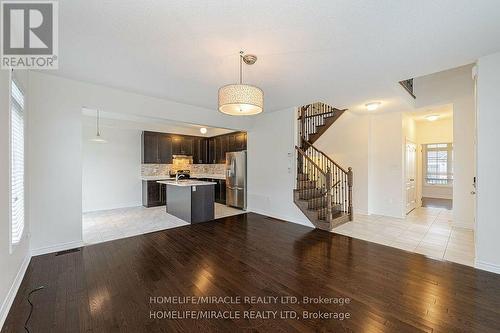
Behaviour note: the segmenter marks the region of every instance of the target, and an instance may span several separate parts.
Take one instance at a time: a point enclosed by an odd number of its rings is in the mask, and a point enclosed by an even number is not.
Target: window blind
[[[25,213],[24,204],[24,106],[25,104],[24,95],[15,81],[12,81],[11,90],[11,179],[11,240],[12,244],[19,243],[23,234]]]

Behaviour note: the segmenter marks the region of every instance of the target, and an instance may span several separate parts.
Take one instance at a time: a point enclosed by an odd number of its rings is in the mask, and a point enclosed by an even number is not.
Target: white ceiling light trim
[[[373,102],[365,104],[367,110],[370,111],[374,111],[378,109],[381,105],[381,102]]]
[[[200,133],[202,134],[206,134],[207,132],[207,128],[203,127],[201,128],[200,129]]]
[[[232,84],[226,85],[220,88],[218,94],[218,99],[219,111],[225,114],[241,116],[248,115],[254,115],[263,112],[264,95],[262,90],[255,86],[243,84],[242,79],[242,70],[243,62],[248,65],[252,65],[256,62],[257,58],[255,55],[243,55],[243,51],[240,51],[240,79],[239,84]]]
[[[433,115],[429,115],[425,116],[425,119],[429,121],[435,121],[439,119],[440,117],[440,115],[435,114]]]

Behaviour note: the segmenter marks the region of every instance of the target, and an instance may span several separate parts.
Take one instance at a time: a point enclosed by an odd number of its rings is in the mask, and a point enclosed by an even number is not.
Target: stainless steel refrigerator
[[[246,191],[247,183],[247,151],[241,151],[239,152],[230,152],[226,153],[226,205],[243,209],[246,209],[247,203],[247,195]]]

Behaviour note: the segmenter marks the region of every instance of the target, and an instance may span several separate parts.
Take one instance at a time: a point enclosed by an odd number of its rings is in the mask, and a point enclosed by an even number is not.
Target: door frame
[[[403,215],[405,216],[418,207],[419,207],[419,201],[422,198],[418,198],[418,149],[419,145],[412,140],[406,137],[405,140],[404,147],[403,152],[404,150],[404,157],[403,180],[403,198],[404,196]],[[415,178],[414,176],[415,198],[415,203],[414,207],[408,210],[407,205],[408,207],[407,184],[407,167],[408,169],[407,160],[407,145],[410,144],[415,147],[414,170]]]

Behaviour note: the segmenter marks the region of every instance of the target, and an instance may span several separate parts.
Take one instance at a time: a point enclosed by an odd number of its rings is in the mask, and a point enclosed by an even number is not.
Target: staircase
[[[295,146],[297,155],[297,180],[294,192],[294,202],[313,224],[317,228],[329,231],[342,224],[352,220],[352,193],[353,175],[351,167],[346,170],[313,145],[319,138],[346,110],[339,110],[323,103],[315,103],[298,108],[298,115],[299,135],[298,142],[299,146]]]

